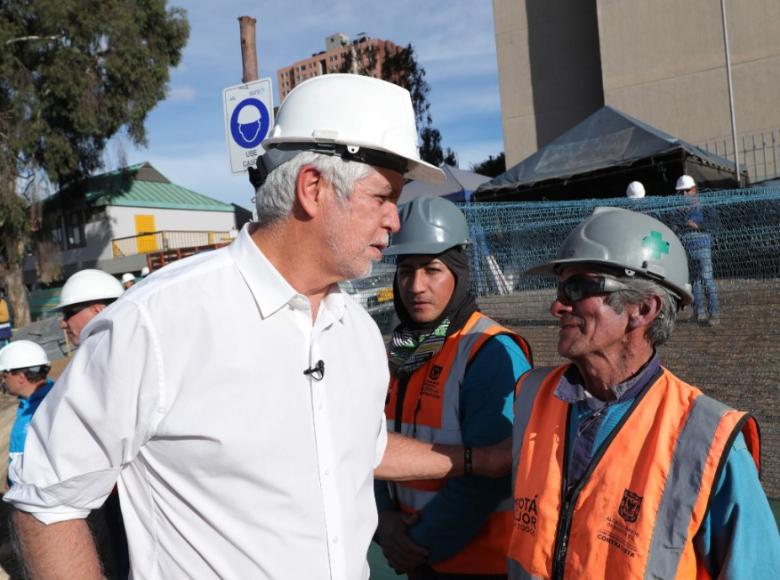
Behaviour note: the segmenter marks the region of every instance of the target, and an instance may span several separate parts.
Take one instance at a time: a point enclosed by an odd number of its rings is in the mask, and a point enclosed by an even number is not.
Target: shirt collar
[[[583,401],[594,410],[620,401],[633,399],[641,392],[656,375],[660,368],[660,359],[655,351],[652,356],[644,366],[633,376],[626,381],[616,385],[611,388],[617,398],[613,401],[602,401],[589,393],[584,386],[584,381],[579,371],[575,365],[571,365],[562,376],[554,395],[566,403],[574,404]]]
[[[244,225],[239,235],[229,248],[230,253],[256,302],[263,318],[268,318],[288,304],[295,308],[309,307],[308,298],[296,291],[279,272],[253,240],[250,234],[250,223]],[[327,312],[326,317],[339,320],[343,317],[346,306],[343,294],[335,283],[330,289],[321,303],[320,310]]]

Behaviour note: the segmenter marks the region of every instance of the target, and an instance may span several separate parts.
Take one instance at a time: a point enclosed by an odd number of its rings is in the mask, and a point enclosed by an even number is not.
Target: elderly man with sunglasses
[[[598,208],[566,238],[555,259],[528,272],[558,277],[558,290],[550,310],[559,323],[558,352],[571,364],[529,371],[517,383],[514,417],[514,526],[509,551],[510,578],[772,578],[780,567],[780,537],[758,477],[759,437],[755,419],[708,397],[661,366],[656,349],[671,337],[678,310],[692,302],[686,255],[681,242],[667,226],[646,215],[615,208]]]

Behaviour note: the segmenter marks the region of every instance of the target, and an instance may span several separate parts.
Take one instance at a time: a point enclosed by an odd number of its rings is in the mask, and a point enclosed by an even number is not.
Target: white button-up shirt
[[[38,411],[30,429],[23,464],[14,466],[19,482],[4,498],[46,523],[82,517],[102,503],[117,480],[135,578],[194,578],[355,579],[368,577],[366,554],[377,520],[373,491],[373,470],[384,453],[386,437],[383,409],[389,377],[381,334],[367,313],[335,286],[322,302],[313,322],[309,300],[295,291],[256,247],[245,228],[232,246],[173,264],[135,287],[86,326],[78,353]],[[323,360],[325,377],[318,381],[302,372]]]

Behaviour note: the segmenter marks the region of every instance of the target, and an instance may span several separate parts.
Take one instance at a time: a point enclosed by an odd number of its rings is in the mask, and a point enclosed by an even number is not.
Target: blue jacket
[[[24,451],[24,447],[28,428],[35,412],[43,400],[50,391],[54,384],[52,380],[48,380],[43,384],[28,398],[19,397],[19,404],[17,410],[15,421],[12,428],[9,445],[9,468],[15,457],[21,458]],[[9,471],[8,482],[9,488],[13,483],[10,478],[10,473]]]

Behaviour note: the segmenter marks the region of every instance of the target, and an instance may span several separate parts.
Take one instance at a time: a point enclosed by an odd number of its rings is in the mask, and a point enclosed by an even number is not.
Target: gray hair
[[[356,182],[369,176],[373,169],[370,165],[352,161],[345,161],[340,157],[307,151],[303,151],[274,169],[267,177],[265,181],[257,190],[255,200],[258,222],[262,225],[267,225],[286,218],[291,212],[295,198],[296,180],[301,169],[306,165],[314,166],[333,186],[339,198],[344,201],[349,198]]]
[[[671,337],[677,317],[677,301],[670,291],[659,284],[649,279],[620,276],[618,279],[629,288],[614,292],[608,295],[606,302],[613,310],[619,314],[623,312],[624,307],[628,304],[640,304],[645,300],[657,295],[661,300],[661,308],[658,315],[646,332],[646,336],[653,347],[662,345]]]

